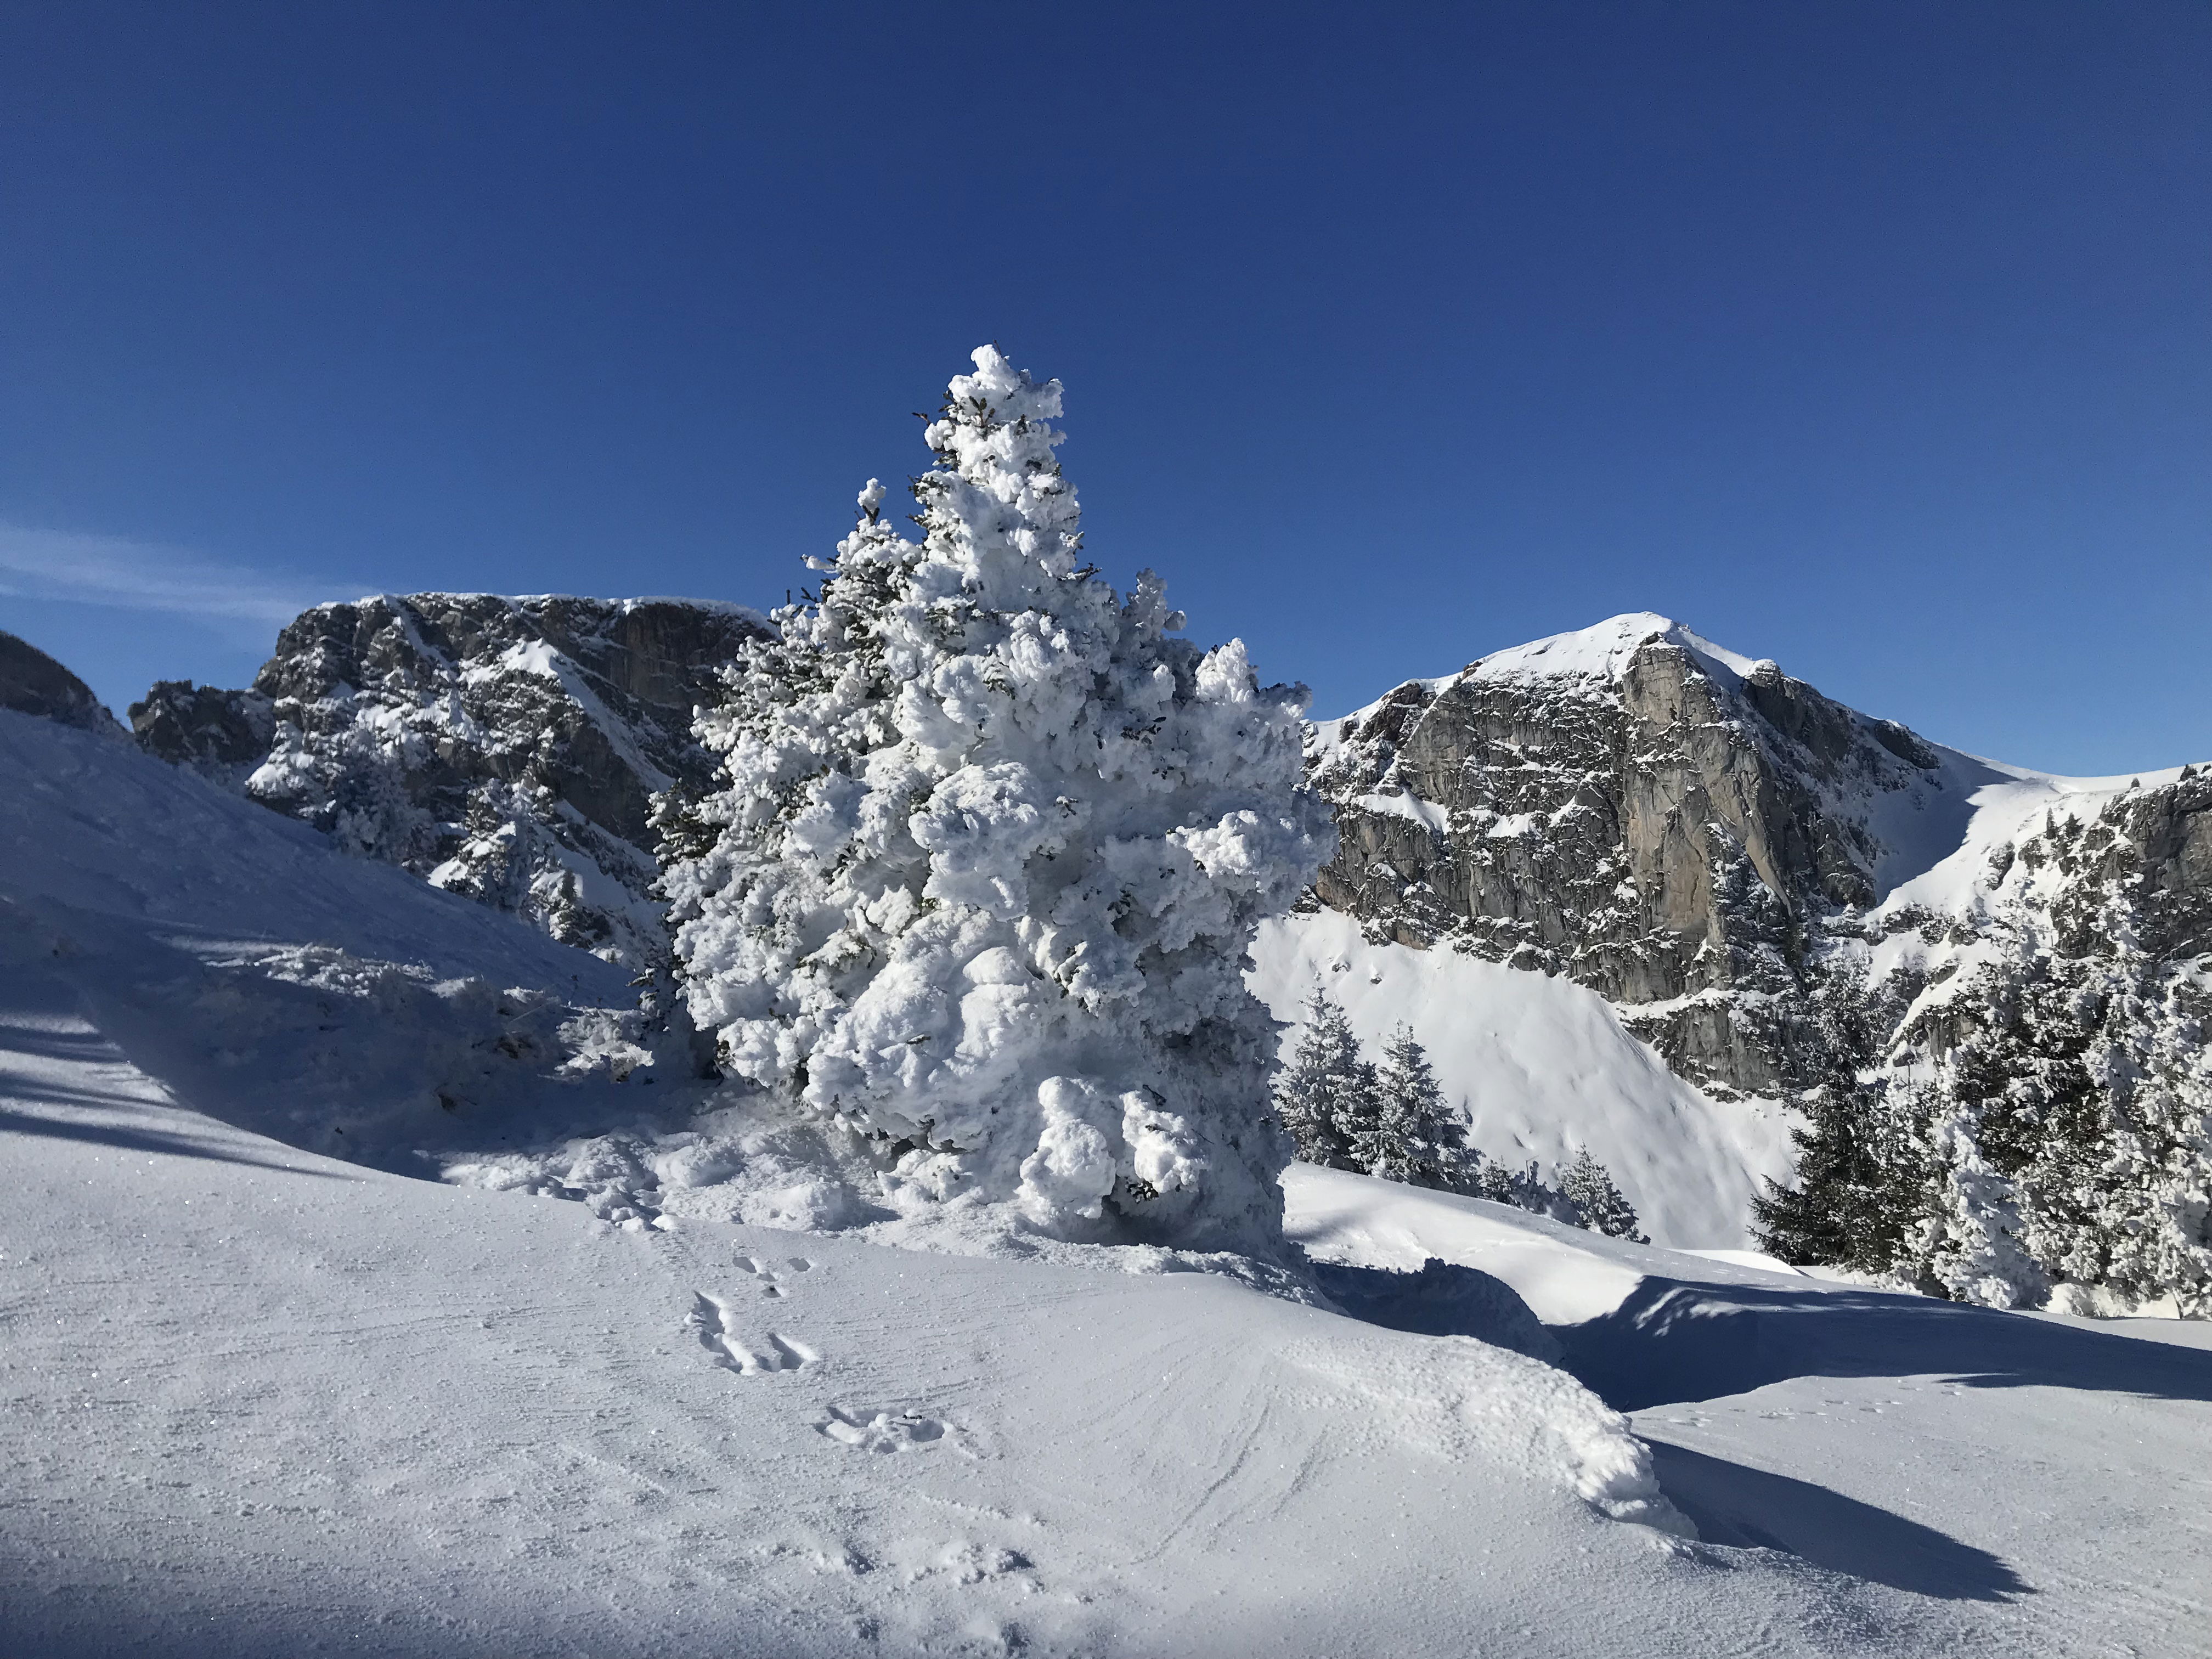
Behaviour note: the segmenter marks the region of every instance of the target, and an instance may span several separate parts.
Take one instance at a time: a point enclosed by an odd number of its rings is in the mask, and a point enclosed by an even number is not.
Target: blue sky
[[[243,684],[299,605],[380,588],[693,594],[774,603],[846,526],[858,485],[926,465],[916,420],[983,339],[1069,387],[1067,465],[1107,573],[1158,568],[1200,639],[1244,635],[1265,673],[1310,682],[1323,714],[1522,640],[1648,608],[1949,743],[2034,766],[2103,773],[2212,757],[2212,8],[2190,3],[788,7],[523,4],[113,6],[0,9],[0,623],[64,657],[119,708],[157,676]]]

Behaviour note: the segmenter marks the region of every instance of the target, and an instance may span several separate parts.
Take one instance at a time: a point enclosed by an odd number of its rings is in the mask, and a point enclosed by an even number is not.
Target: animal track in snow
[[[854,1449],[881,1453],[916,1450],[940,1441],[946,1432],[945,1425],[912,1408],[896,1407],[842,1408],[830,1405],[825,1419],[816,1425],[821,1434]]]
[[[757,1341],[738,1336],[735,1329],[736,1310],[730,1304],[708,1293],[695,1293],[694,1305],[685,1322],[686,1328],[693,1331],[716,1364],[749,1376],[767,1372],[799,1370],[818,1361],[822,1356],[804,1343],[775,1332],[768,1332]]]

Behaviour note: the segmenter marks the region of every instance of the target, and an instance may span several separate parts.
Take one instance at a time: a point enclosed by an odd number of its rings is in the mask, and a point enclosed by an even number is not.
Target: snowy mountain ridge
[[[2209,838],[2196,768],[2108,778],[2060,778],[1964,754],[1828,700],[1808,685],[1656,613],[1636,613],[1485,657],[1458,674],[1407,683],[1357,712],[1310,725],[1308,779],[1333,808],[1343,847],[1315,891],[1354,932],[1297,914],[1261,932],[1252,983],[1285,1022],[1318,978],[1339,994],[1370,1046],[1411,1015],[1448,1094],[1492,1157],[1559,1164],[1589,1146],[1665,1241],[1719,1248],[1741,1245],[1762,1180],[1790,1178],[1788,1100],[1820,1089],[1843,1066],[1918,1087],[1989,1012],[1990,990],[2068,939],[2081,957],[2086,917],[2124,888],[2148,895],[2139,931],[2157,962],[2179,966],[2203,948]],[[252,691],[161,686],[132,712],[141,744],[451,889],[632,965],[665,951],[649,798],[672,783],[703,796],[717,775],[688,730],[690,708],[723,698],[720,663],[760,629],[757,612],[709,602],[428,595],[319,607],[289,627]],[[1841,1046],[1831,1000],[1845,988],[1876,1009]]]
[[[1837,940],[1887,933],[1896,917],[1972,907],[1972,866],[2037,818],[2086,823],[2133,791],[2175,787],[2196,775],[2189,767],[2123,780],[2059,778],[1966,755],[1832,702],[1766,660],[1751,660],[1654,613],[1636,613],[1480,659],[1458,675],[1407,682],[1352,714],[1313,723],[1308,777],[1334,804],[1345,849],[1317,886],[1322,902],[1358,918],[1371,936],[1421,947],[1444,941],[1467,954],[1576,979],[1606,995],[1686,1079],[1724,1091],[1771,1096],[1805,1080],[1802,1030],[1810,975]]]
[[[1480,659],[1458,675],[1407,683],[1358,712],[1311,728],[1308,781],[1334,803],[1343,851],[1316,884],[1318,905],[1358,927],[1357,949],[1330,938],[1323,914],[1291,918],[1279,937],[1325,979],[1362,960],[1379,986],[1395,951],[1443,951],[1464,964],[1415,976],[1467,981],[1460,1013],[1437,1016],[1422,1037],[1463,1057],[1439,1071],[1475,1122],[1546,1157],[1594,1143],[1633,1200],[1679,1214],[1687,1188],[1660,1173],[1664,1159],[1604,1111],[1563,1106],[1559,1132],[1510,1109],[1570,1058],[1505,1033],[1503,1000],[1471,970],[1483,961],[1571,981],[1595,993],[1694,1091],[1711,1126],[1685,1144],[1736,1147],[1741,1162],[1692,1183],[1705,1194],[1790,1177],[1773,1125],[1719,1133],[1730,1099],[1802,1103],[1816,1120],[1802,1202],[1764,1223],[1815,1255],[1954,1295],[2034,1304],[2048,1294],[2196,1305],[2212,1290],[2205,1192],[2206,1025],[2212,994],[2212,775],[2195,765],[2108,779],[2059,777],[1971,757],[1834,702],[1768,661],[1749,661],[1656,614],[1638,613]],[[1278,971],[1268,995],[1279,1018],[1293,1014],[1297,996]],[[1357,1025],[1367,994],[1346,976]]]
[[[427,592],[315,606],[286,626],[252,689],[234,691],[162,682],[130,714],[142,746],[329,833],[343,848],[410,869],[439,886],[529,919],[556,939],[641,967],[665,956],[659,906],[647,892],[657,872],[650,799],[672,786],[708,787],[712,762],[690,730],[696,710],[722,695],[718,676],[743,641],[767,633],[761,613],[728,602]]]

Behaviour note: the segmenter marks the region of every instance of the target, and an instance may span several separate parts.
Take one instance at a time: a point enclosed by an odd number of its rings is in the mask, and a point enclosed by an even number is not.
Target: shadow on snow
[[[1967,1387],[2039,1386],[2212,1402],[2212,1353],[1987,1309],[1895,1293],[1702,1284],[1648,1277],[1613,1312],[1578,1325],[1552,1328],[1566,1349],[1566,1367],[1615,1408],[1626,1412],[1734,1395],[1798,1376],[1865,1377],[1934,1375]]]

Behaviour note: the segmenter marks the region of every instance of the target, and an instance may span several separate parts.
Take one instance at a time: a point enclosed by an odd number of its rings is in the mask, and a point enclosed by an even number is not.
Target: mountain
[[[1287,1027],[1317,981],[1329,988],[1370,1048],[1409,1021],[1479,1149],[1503,1165],[1595,1154],[1662,1243],[1723,1249],[1751,1243],[1982,1300],[2116,1297],[2115,1307],[2212,1296],[2212,1243],[2201,1200],[2212,980],[2212,777],[2192,768],[2109,779],[2060,778],[1972,757],[1858,711],[1664,617],[1643,612],[1485,657],[1455,676],[1406,682],[1362,710],[1310,726],[1307,781],[1334,810],[1341,844],[1299,913],[1261,927],[1250,982]],[[702,795],[719,781],[690,728],[695,706],[721,698],[720,667],[764,627],[755,612],[693,603],[429,595],[319,607],[289,625],[251,691],[161,684],[131,714],[147,750],[327,831],[333,840],[632,967],[665,958],[649,799],[672,785]],[[1779,1216],[1758,1206],[1803,1167],[1823,1189]]]
[[[118,738],[125,735],[123,729],[88,685],[59,662],[12,634],[0,631],[0,708]]]
[[[2212,1295],[2212,1249],[2203,1200],[2212,1081],[2203,1060],[2212,978],[2212,775],[2192,767],[2102,780],[2056,777],[1971,757],[1837,703],[1804,683],[1647,612],[1493,654],[1448,678],[1407,682],[1362,710],[1311,726],[1308,781],[1334,803],[1342,847],[1317,881],[1310,914],[1279,923],[1259,968],[1279,1018],[1316,976],[1342,988],[1364,1037],[1392,1017],[1364,988],[1420,980],[1441,1075],[1485,1130],[1552,1155],[1594,1141],[1633,1200],[1674,1213],[1788,1172],[1772,1102],[1791,1101],[1815,1116],[1815,1164],[1857,1172],[1765,1223],[1770,1241],[1973,1299],[2036,1302],[2057,1282],[2134,1302]],[[1574,1003],[1589,992],[1687,1087],[1638,1092],[1607,1019]],[[1549,992],[1483,978],[1488,963],[1552,980]],[[1541,1115],[1518,1104],[1543,1093],[1561,1097]]]
[[[1774,1096],[1802,1076],[1808,966],[1823,934],[1855,923],[1961,842],[1978,788],[2021,775],[1928,743],[1897,724],[1858,714],[1778,669],[1725,651],[1668,620],[1646,612],[1496,653],[1445,679],[1407,681],[1365,709],[1314,726],[1309,781],[1334,805],[1343,849],[1316,884],[1322,902],[1359,919],[1369,934],[1423,948],[1437,944],[1517,969],[1564,975],[1606,996],[1679,1073],[1714,1091]]]
[[[316,606],[286,626],[252,688],[240,691],[161,682],[129,714],[146,750],[327,832],[341,848],[407,868],[438,886],[523,917],[556,939],[636,967],[665,952],[659,906],[646,892],[657,872],[649,797],[674,785],[709,787],[710,758],[690,734],[695,708],[719,698],[719,672],[766,628],[758,613],[740,606],[691,600],[425,593]]]

